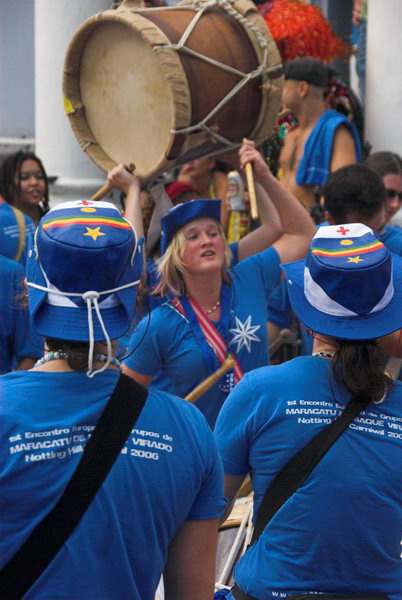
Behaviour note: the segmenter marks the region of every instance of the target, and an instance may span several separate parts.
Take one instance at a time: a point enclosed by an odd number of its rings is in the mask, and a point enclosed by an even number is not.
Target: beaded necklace
[[[220,300],[218,300],[216,304],[213,307],[206,311],[203,311],[205,315],[211,314],[213,312],[220,306]]]
[[[326,351],[318,351],[311,354],[313,355],[311,356],[324,358],[331,359],[334,357],[335,353],[336,352]]]
[[[33,368],[36,368],[51,361],[56,360],[68,360],[68,354],[62,351],[52,351],[45,355],[36,362]],[[94,362],[102,362],[106,363],[109,360],[107,355],[99,353],[94,353],[93,358]],[[121,363],[115,357],[111,357],[109,362],[117,367],[121,372],[122,370]]]

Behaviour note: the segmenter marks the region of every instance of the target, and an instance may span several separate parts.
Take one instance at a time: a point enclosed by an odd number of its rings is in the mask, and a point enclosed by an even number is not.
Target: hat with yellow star
[[[129,327],[133,317],[137,288],[143,267],[142,238],[139,242],[131,224],[123,218],[113,204],[106,202],[96,202],[83,200],[63,203],[50,210],[40,221],[28,254],[27,270],[29,309],[34,328],[43,336],[75,341],[102,341],[115,339],[123,335]]]
[[[351,339],[368,339],[380,337],[399,329],[402,325],[402,258],[391,253],[366,225],[355,223],[350,224],[320,227],[313,239],[306,259],[282,266],[286,276],[289,295],[292,306],[299,319],[315,332],[338,338]]]

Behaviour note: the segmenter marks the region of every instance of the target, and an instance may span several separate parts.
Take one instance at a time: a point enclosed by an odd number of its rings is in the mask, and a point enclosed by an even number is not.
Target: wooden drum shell
[[[131,3],[123,4],[118,9],[105,11],[85,21],[75,33],[66,54],[63,83],[65,108],[73,130],[81,146],[98,166],[106,171],[119,162],[135,163],[137,175],[142,179],[151,179],[165,171],[198,157],[221,153],[239,146],[244,136],[261,143],[269,136],[276,122],[281,97],[282,77],[269,78],[266,73],[248,81],[231,99],[205,122],[209,129],[227,140],[226,144],[201,128],[190,133],[179,130],[199,124],[242,78],[192,55],[165,46],[169,44],[177,44],[194,16],[194,11],[180,6],[174,10],[133,9]],[[220,8],[214,8],[202,14],[185,44],[189,49],[244,73],[251,73],[263,63],[270,69],[281,65],[279,54],[266,26],[252,2],[248,0],[239,0],[233,6],[260,31],[269,48],[263,52],[254,33]]]

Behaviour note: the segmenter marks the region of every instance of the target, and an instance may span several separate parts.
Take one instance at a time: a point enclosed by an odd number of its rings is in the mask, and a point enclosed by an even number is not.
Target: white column
[[[365,137],[372,146],[372,152],[384,150],[397,152],[402,155],[402,92],[401,61],[402,44],[401,40],[402,4],[401,0],[368,0],[368,22],[366,72],[366,126]]]
[[[4,155],[14,152],[22,148],[32,150],[34,143],[34,114],[35,110],[34,101],[34,29],[33,24],[34,0],[6,2],[5,0],[0,0],[0,159]]]
[[[105,183],[105,175],[87,156],[80,147],[71,129],[64,111],[62,87],[63,64],[67,47],[73,33],[84,20],[102,10],[110,8],[111,4],[110,0],[35,0],[35,62],[36,74],[35,85],[36,107],[35,117],[36,131],[36,153],[42,160],[49,176],[57,177],[56,182],[51,187],[53,204],[63,200],[82,199],[90,196]]]

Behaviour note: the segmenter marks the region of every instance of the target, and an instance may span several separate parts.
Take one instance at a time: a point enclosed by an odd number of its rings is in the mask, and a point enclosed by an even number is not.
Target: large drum
[[[199,157],[230,151],[238,147],[245,136],[260,143],[269,136],[276,122],[280,101],[282,84],[280,56],[267,27],[251,0],[239,0],[233,3],[222,0],[196,0],[194,4],[182,3],[174,7],[140,8],[134,0],[125,0],[117,9],[104,11],[86,20],[74,34],[66,55],[63,84],[65,108],[74,132],[80,144],[94,162],[105,171],[120,162],[136,164],[136,175],[143,179],[150,179],[175,166]]]

